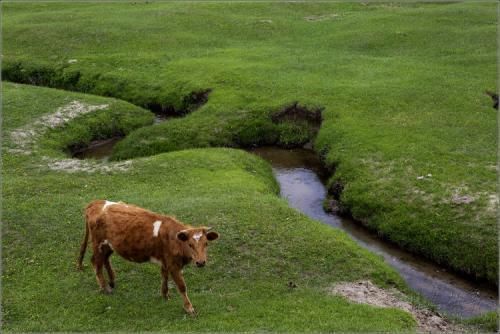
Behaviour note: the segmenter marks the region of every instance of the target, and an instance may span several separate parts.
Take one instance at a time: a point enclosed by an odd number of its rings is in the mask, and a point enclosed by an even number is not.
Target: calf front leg
[[[187,288],[184,279],[180,270],[174,270],[170,272],[175,283],[176,283],[177,287],[183,298],[184,304],[184,310],[189,314],[194,315],[195,311],[187,295]]]
[[[169,298],[168,277],[168,271],[166,265],[162,265],[161,272],[162,278],[161,293],[162,297],[166,299],[167,301]]]

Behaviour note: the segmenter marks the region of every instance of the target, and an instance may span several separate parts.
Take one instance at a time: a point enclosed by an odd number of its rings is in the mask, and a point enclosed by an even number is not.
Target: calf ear
[[[207,236],[207,240],[212,241],[212,240],[216,240],[219,236],[219,234],[217,232],[211,231],[209,233],[208,231],[206,238]]]
[[[189,237],[188,233],[186,233],[188,232],[184,230],[179,232],[178,232],[176,236],[178,240],[185,241],[187,241]]]

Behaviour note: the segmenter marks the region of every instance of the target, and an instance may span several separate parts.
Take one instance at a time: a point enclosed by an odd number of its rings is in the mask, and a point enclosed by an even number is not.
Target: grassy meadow
[[[99,128],[102,120],[122,110],[122,117],[113,130],[123,129],[125,123],[132,128],[142,125],[148,111],[117,100],[51,89],[3,83],[4,122],[3,143],[3,231],[3,329],[11,331],[182,331],[369,331],[405,331],[414,329],[415,322],[409,314],[397,309],[385,309],[347,302],[344,298],[331,295],[328,291],[335,282],[369,279],[384,287],[393,287],[408,292],[400,277],[378,257],[359,247],[344,233],[307,218],[289,207],[278,195],[278,187],[267,162],[243,151],[225,148],[195,149],[162,154],[135,160],[124,169],[97,169],[85,171],[76,166],[60,171],[51,159],[65,161],[66,156],[60,148],[67,143],[68,136],[83,138]],[[111,257],[117,273],[117,288],[112,296],[99,294],[87,251],[85,271],[79,273],[75,267],[79,244],[84,234],[83,207],[95,198],[126,201],[157,211],[175,215],[187,224],[212,226],[222,237],[209,248],[209,263],[205,269],[186,267],[185,274],[189,294],[198,313],[195,319],[183,314],[181,296],[174,291],[172,299],[166,302],[160,297],[160,272],[156,264],[132,264],[116,256]],[[30,155],[19,154],[10,134],[17,129],[26,129],[44,116],[72,102],[78,101],[86,105],[107,105],[107,108],[80,116],[57,128],[48,130],[37,136]],[[292,289],[287,286],[291,280],[298,286]],[[98,162],[89,162],[94,168]]]
[[[398,245],[475,278],[498,284],[496,164],[496,113],[485,90],[497,90],[496,40],[497,8],[495,3],[160,3],[132,2],[126,3],[2,3],[2,89],[3,271],[3,328],[12,331],[289,331],[413,331],[416,323],[406,312],[354,304],[327,292],[333,283],[368,278],[383,287],[394,287],[408,293],[399,276],[380,259],[355,245],[345,234],[300,215],[278,197],[278,187],[268,164],[236,148],[260,145],[295,146],[313,140],[315,149],[334,172],[328,183],[332,189],[341,185],[340,205],[357,220]],[[209,264],[204,270],[186,269],[188,292],[200,315],[194,319],[184,316],[179,295],[165,303],[159,296],[160,275],[157,266],[131,264],[115,257],[118,288],[112,297],[99,295],[90,265],[82,274],[73,269],[83,231],[82,208],[95,197],[124,201],[176,216],[187,223],[213,226],[222,236],[209,250]],[[127,137],[115,147],[111,162],[77,161],[68,158],[69,148],[118,135]],[[307,119],[284,118],[276,120],[276,115],[295,104],[306,113],[322,112],[320,131]],[[155,125],[148,109],[186,116]],[[286,286],[289,280],[298,284],[295,290]],[[59,111],[60,118],[47,117]]]
[[[112,158],[119,160],[188,148],[220,146],[235,147],[268,144],[300,144],[311,138],[311,131],[292,122],[272,123],[272,115],[295,102],[306,108],[323,110],[323,122],[314,147],[336,171],[330,183],[340,182],[344,186],[341,201],[354,217],[393,242],[458,271],[496,283],[498,276],[496,208],[496,117],[491,100],[483,91],[496,89],[496,6],[489,3],[400,4],[370,3],[110,3],[61,3],[19,4],[10,3],[3,6],[3,79],[12,81],[56,87],[123,99],[136,105],[179,113],[191,110],[193,93],[209,89],[208,102],[187,117],[133,132],[116,149]]]

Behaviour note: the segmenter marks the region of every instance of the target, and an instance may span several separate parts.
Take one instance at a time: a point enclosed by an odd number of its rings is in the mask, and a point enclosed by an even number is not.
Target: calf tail
[[[81,244],[79,256],[77,264],[77,269],[81,271],[83,268],[82,264],[83,260],[86,250],[88,242],[89,232],[89,226],[87,220],[85,223],[85,235],[83,240]]]

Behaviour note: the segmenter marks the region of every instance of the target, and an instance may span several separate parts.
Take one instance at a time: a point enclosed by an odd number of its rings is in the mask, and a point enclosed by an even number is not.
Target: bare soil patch
[[[108,108],[108,104],[93,105],[75,100],[59,108],[52,114],[45,115],[26,125],[10,132],[10,136],[12,147],[7,149],[9,153],[24,155],[31,155],[37,151],[37,142],[40,137],[50,129],[59,127],[79,116],[98,110],[102,110]],[[92,161],[84,161],[76,159],[60,159],[43,156],[41,160],[45,163],[39,167],[48,168],[52,170],[68,172],[90,172],[88,173],[99,172],[104,173],[116,171],[127,171],[132,164],[132,161],[127,161],[112,163]]]
[[[306,121],[311,124],[319,128],[321,124],[322,120],[322,108],[308,108],[304,106],[298,104],[298,102],[295,102],[290,105],[284,108],[278,112],[272,115],[272,122],[277,123],[284,121]]]
[[[35,149],[35,144],[38,138],[48,130],[58,127],[79,116],[98,110],[102,110],[108,108],[109,104],[91,105],[75,100],[57,109],[54,113],[43,116],[31,123],[11,131],[10,138],[15,147],[8,152],[19,154],[30,155]]]
[[[499,198],[498,194],[489,194],[488,199],[488,205],[487,210],[490,212],[497,212],[499,203]]]
[[[429,310],[418,308],[406,301],[403,294],[395,289],[385,290],[378,287],[369,281],[360,281],[356,282],[339,283],[329,289],[329,293],[343,296],[353,302],[367,304],[380,307],[389,307],[401,309],[412,314],[416,320],[418,325],[419,332],[463,332],[463,329],[456,326],[445,319],[438,314]]]
[[[209,95],[213,90],[209,88],[205,89],[191,92],[190,94],[183,97],[182,101],[182,105],[179,109],[170,104],[166,104],[158,102],[150,102],[145,104],[144,107],[150,110],[157,115],[167,117],[179,117],[184,116],[195,110],[199,108],[208,102]]]
[[[54,159],[46,157],[42,157],[45,164],[40,167],[47,167],[52,170],[56,171],[60,171],[70,173],[80,172],[95,173],[101,173],[120,172],[127,171],[132,165],[132,161],[128,160],[120,162],[113,162],[113,163],[93,161],[93,160],[66,159]]]

